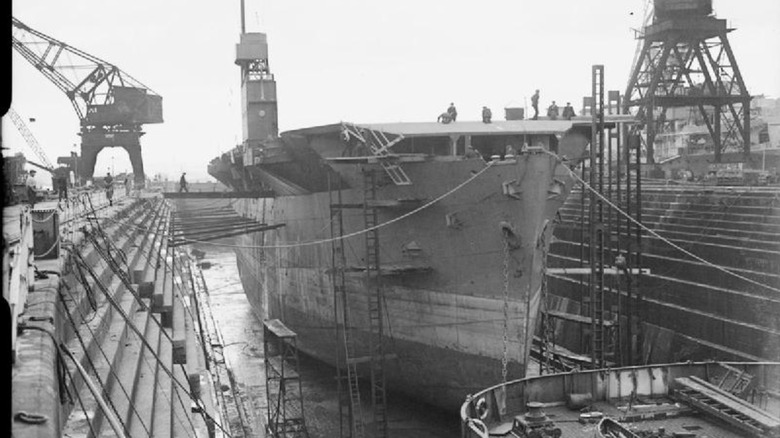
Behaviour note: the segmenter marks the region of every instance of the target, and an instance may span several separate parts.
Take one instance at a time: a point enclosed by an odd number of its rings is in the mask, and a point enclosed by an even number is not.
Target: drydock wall
[[[642,267],[651,269],[651,274],[639,277],[643,300],[635,303],[637,318],[641,318],[645,327],[640,360],[658,363],[706,359],[780,359],[780,300],[773,290],[735,277],[716,267],[722,267],[771,288],[780,289],[780,189],[692,187],[683,188],[649,186],[643,188],[643,222],[657,233],[712,264],[697,261],[670,246],[661,239],[646,234],[643,238]],[[557,227],[550,253],[550,266],[570,267],[579,266],[581,246],[580,213],[581,196],[575,192],[561,210],[562,223]],[[550,277],[549,286],[553,299],[551,307],[577,314],[584,290],[579,278],[556,275]],[[558,322],[558,340],[567,347],[579,352],[582,340],[579,328]],[[617,303],[617,294],[610,288],[607,299],[608,307]],[[622,285],[622,316],[627,312],[625,289]]]

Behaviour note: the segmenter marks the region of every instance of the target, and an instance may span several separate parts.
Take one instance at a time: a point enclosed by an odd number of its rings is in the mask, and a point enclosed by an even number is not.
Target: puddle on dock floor
[[[200,261],[210,263],[209,267],[203,271],[210,293],[212,311],[220,326],[226,346],[224,352],[244,393],[249,399],[244,405],[254,408],[252,430],[261,432],[256,436],[263,436],[266,412],[262,330],[262,323],[253,313],[239,281],[235,255],[230,248],[202,245],[196,248],[205,252],[205,257]],[[335,369],[313,359],[301,356],[300,370],[303,383],[305,419],[311,438],[338,437],[338,419],[337,389],[335,381]],[[427,438],[455,437],[460,435],[458,412],[444,412],[413,400],[391,395],[388,401],[390,437]]]

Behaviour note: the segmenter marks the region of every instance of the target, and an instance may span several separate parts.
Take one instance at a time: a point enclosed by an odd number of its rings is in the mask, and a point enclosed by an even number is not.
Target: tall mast
[[[265,33],[257,32],[246,32],[245,25],[245,0],[241,0],[241,30],[240,41],[236,46],[236,54],[235,63],[241,67],[241,80],[242,138],[244,146],[259,146],[264,142],[278,137],[278,122],[275,79],[270,70],[269,63],[267,37]]]

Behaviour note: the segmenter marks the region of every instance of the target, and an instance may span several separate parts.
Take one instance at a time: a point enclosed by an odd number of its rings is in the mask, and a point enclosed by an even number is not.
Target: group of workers
[[[52,172],[53,189],[58,193],[58,202],[64,201],[68,203],[68,186],[70,182],[68,178],[68,173],[66,168],[59,168]],[[30,208],[34,208],[38,195],[39,185],[36,179],[36,170],[29,171],[25,179],[25,184],[27,199]],[[108,171],[103,180],[107,198],[109,205],[113,205],[114,179]],[[125,194],[129,197],[131,189],[131,183],[127,175],[124,180]],[[91,183],[88,181],[87,186]],[[186,180],[184,184],[186,188]]]
[[[437,121],[439,123],[447,124],[456,121],[458,113],[454,103],[450,103],[450,104],[446,111],[442,113],[438,116]],[[487,107],[483,105],[482,112],[482,119],[483,123],[491,123],[492,114],[491,110]]]
[[[64,199],[67,203],[68,197],[67,191],[69,183],[68,178],[68,170],[64,167],[60,167],[52,172],[53,189],[58,192],[58,202]],[[38,184],[36,178],[36,170],[30,170],[25,179],[25,186],[28,203],[32,209],[37,199],[38,189]]]
[[[577,115],[569,101],[561,112],[555,101],[552,101],[551,105],[547,109],[547,117],[551,120],[563,119],[570,120]],[[457,110],[453,102],[450,104],[446,111],[440,114],[437,119],[438,123],[448,124],[457,120]],[[538,120],[539,110],[539,96],[540,91],[537,89],[531,98],[532,107],[535,112],[531,120]],[[487,106],[483,106],[482,111],[482,123],[492,123],[492,111]]]
[[[547,109],[547,117],[551,120],[557,120],[560,114],[561,119],[570,120],[577,115],[569,101],[563,109],[562,113],[559,113],[559,108],[554,100],[553,100],[551,104]],[[531,98],[532,106],[534,113],[532,120],[538,120],[539,108],[539,100],[540,90],[537,88]]]
[[[58,202],[63,200],[68,201],[68,196],[67,189],[69,184],[67,168],[60,168],[53,171],[53,188],[58,194]],[[36,170],[32,169],[28,173],[25,179],[25,185],[28,203],[30,208],[34,208],[38,193],[38,183],[36,179]],[[113,205],[114,179],[108,171],[103,180],[105,189],[106,197],[109,202],[109,205]],[[179,192],[189,192],[189,186],[185,177],[187,172],[183,172],[179,181]],[[126,196],[129,196],[131,191],[131,183],[127,175],[124,180],[124,184]]]
[[[451,122],[455,122],[457,119],[457,110],[453,103],[450,104],[446,111],[440,114],[437,119],[437,122],[447,124]]]

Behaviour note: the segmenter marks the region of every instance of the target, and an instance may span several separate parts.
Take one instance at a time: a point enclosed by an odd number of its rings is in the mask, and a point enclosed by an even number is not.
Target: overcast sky
[[[432,121],[453,101],[459,109],[459,119],[478,119],[482,105],[488,105],[500,119],[506,106],[524,106],[535,88],[541,89],[541,107],[554,100],[580,107],[582,96],[590,93],[591,65],[605,64],[606,89],[625,90],[636,45],[631,29],[640,27],[645,0],[497,0],[493,1],[367,0],[247,0],[247,30],[268,33],[271,69],[277,80],[281,131],[342,121],[362,122]],[[185,170],[191,180],[210,180],[206,172],[207,162],[241,141],[239,71],[233,60],[240,30],[239,1],[167,0],[13,0],[13,15],[29,26],[116,65],[163,96],[164,124],[146,126],[142,144],[146,174],[162,173],[175,180]],[[729,38],[751,95],[780,96],[780,0],[714,0],[716,14],[737,29]],[[15,52],[13,56],[13,105],[24,119],[37,119],[28,125],[52,160],[69,153],[79,141],[77,117],[66,96]],[[113,148],[99,154],[96,175],[113,166],[117,173],[131,168],[123,149]],[[11,123],[3,119],[5,145],[35,159]]]

